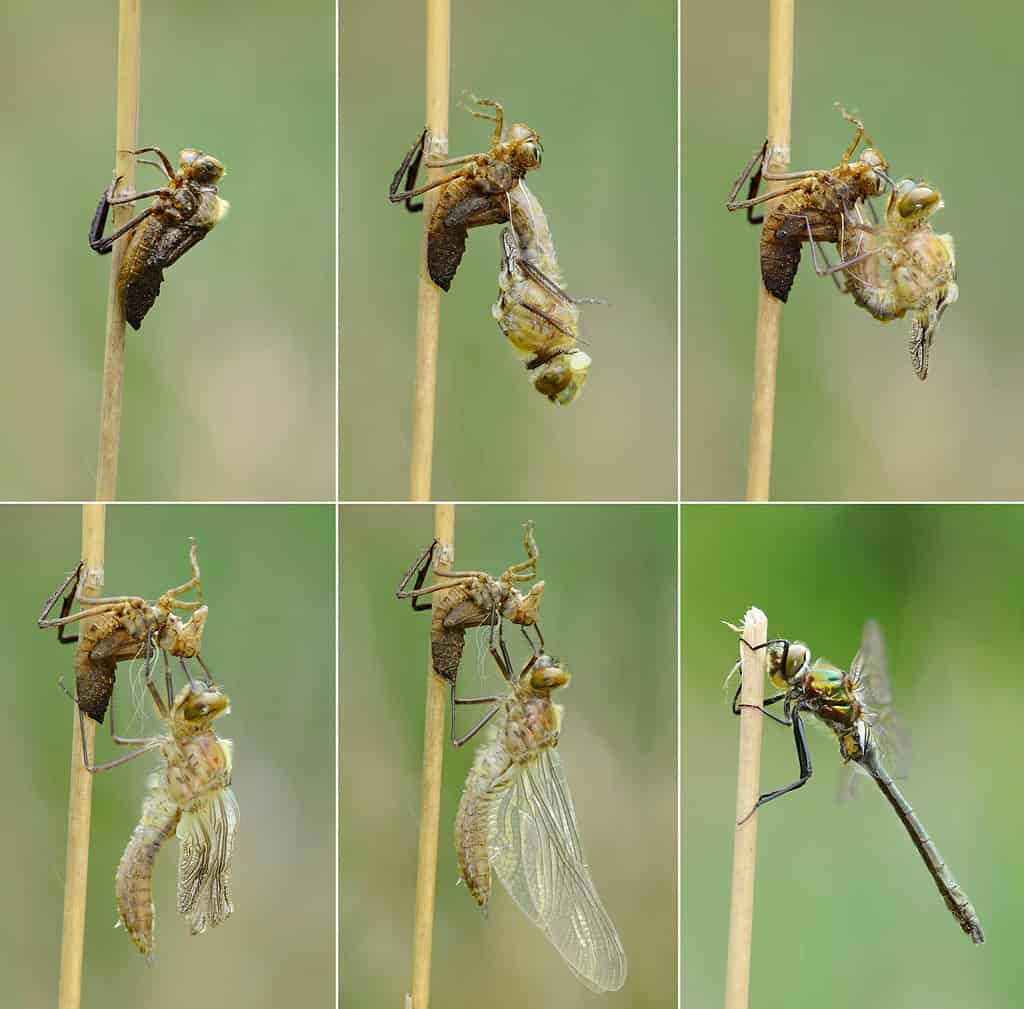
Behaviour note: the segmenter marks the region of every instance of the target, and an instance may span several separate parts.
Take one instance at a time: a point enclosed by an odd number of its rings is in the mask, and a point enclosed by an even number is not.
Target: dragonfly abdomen
[[[507,773],[512,764],[512,759],[504,744],[505,714],[498,715],[499,723],[489,740],[477,750],[473,766],[467,778],[455,822],[455,847],[461,875],[469,891],[479,906],[486,909],[489,897],[491,875],[488,851],[488,826],[491,803],[511,783]]]
[[[142,817],[134,829],[119,864],[115,879],[115,890],[120,920],[137,948],[147,957],[151,957],[153,950],[155,914],[152,895],[152,880],[155,857],[164,841],[174,833],[180,817],[180,811],[166,794],[161,776],[158,772],[149,778],[150,792],[144,801]]]
[[[872,776],[887,799],[893,807],[922,857],[947,907],[965,932],[976,945],[985,942],[984,933],[979,919],[968,897],[953,876],[935,845],[909,803],[899,790],[879,760],[875,746],[869,745],[860,763]]]

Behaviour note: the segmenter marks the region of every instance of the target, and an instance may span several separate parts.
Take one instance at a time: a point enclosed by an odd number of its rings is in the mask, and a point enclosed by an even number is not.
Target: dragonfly
[[[895,183],[887,201],[884,224],[869,223],[859,205],[852,208],[851,226],[845,229],[839,242],[841,261],[833,266],[819,245],[808,222],[807,234],[817,274],[832,276],[841,290],[879,321],[888,322],[908,316],[911,322],[908,346],[915,374],[922,380],[927,378],[931,348],[938,323],[947,308],[958,300],[953,236],[934,233],[929,216],[944,205],[939,190],[923,181],[908,178]],[[838,284],[838,272],[843,272],[846,284]]]
[[[110,253],[116,240],[127,233],[131,236],[120,268],[117,287],[126,320],[136,331],[158,296],[163,280],[163,272],[208,235],[230,209],[230,203],[218,196],[218,183],[225,173],[224,165],[216,158],[199,149],[185,148],[179,154],[179,167],[176,171],[167,155],[158,147],[143,147],[128,153],[135,155],[151,152],[157,155],[159,162],[141,161],[162,170],[168,185],[148,191],[115,196],[120,177],[116,177],[110,187],[101,194],[89,232],[89,246],[101,256]],[[103,236],[110,207],[130,203],[149,197],[156,197],[152,204],[110,235]]]
[[[539,202],[521,179],[507,195],[510,227],[502,229],[498,300],[492,308],[492,313],[504,335],[525,360],[531,384],[552,403],[567,405],[576,399],[587,377],[591,359],[578,345],[579,304],[605,304],[599,299],[574,297],[566,292],[547,218]]]
[[[791,172],[771,172],[769,165],[772,153],[768,139],[755,153],[733,185],[725,204],[730,211],[745,209],[749,223],[763,225],[760,244],[760,263],[764,286],[773,297],[786,302],[800,262],[802,244],[809,236],[820,242],[841,243],[846,223],[857,203],[879,195],[893,182],[888,175],[888,160],[871,144],[861,120],[839,107],[843,118],[855,125],[855,135],[834,169]],[[766,194],[757,195],[761,180],[789,183]],[[767,215],[754,216],[753,207],[768,201],[777,201]],[[749,179],[748,199],[737,200],[741,186]],[[867,145],[854,160],[854,154],[863,139]]]
[[[431,652],[434,671],[450,684],[451,718],[451,741],[456,747],[471,738],[494,716],[493,712],[461,738],[455,737],[455,713],[457,705],[501,700],[493,697],[474,699],[457,698],[455,689],[467,629],[485,626],[489,628],[489,650],[499,664],[511,662],[503,634],[504,621],[518,625],[535,655],[544,649],[544,639],[537,622],[544,581],[537,581],[524,595],[515,584],[536,579],[536,566],[540,556],[532,521],[524,524],[524,545],[528,559],[518,564],[512,565],[496,578],[485,572],[439,570],[433,566],[440,542],[436,539],[423,551],[403,577],[396,592],[397,599],[410,599],[414,611],[431,611]],[[440,581],[424,588],[425,579],[431,570]],[[423,602],[423,596],[439,593],[434,602]],[[536,641],[528,633],[528,627],[534,630]],[[415,573],[413,588],[407,588]]]
[[[83,597],[85,562],[80,562],[45,602],[37,622],[40,629],[57,628],[59,642],[66,644],[81,642],[75,654],[74,666],[76,686],[74,698],[80,710],[95,721],[102,723],[113,693],[117,663],[160,652],[163,657],[168,693],[173,692],[167,656],[196,660],[208,672],[200,655],[201,639],[209,610],[203,599],[196,541],[191,540],[189,554],[192,577],[184,583],[163,593],[154,604],[139,596]],[[66,633],[67,626],[85,620],[80,636]],[[63,595],[60,616],[52,619],[50,614]],[[194,589],[198,600],[182,600],[180,596]],[[182,620],[174,610],[192,613],[188,620]],[[75,601],[82,605],[78,612],[70,613]]]
[[[150,738],[126,738],[116,735],[113,700],[110,707],[110,733],[115,744],[137,747],[133,752],[102,764],[91,763],[83,736],[83,761],[90,774],[106,771],[152,751],[158,753],[161,762],[148,778],[141,816],[129,840],[115,874],[115,892],[120,921],[136,948],[149,960],[153,960],[155,912],[152,891],[154,860],[166,839],[176,834],[180,847],[177,890],[177,911],[188,918],[193,936],[222,923],[234,912],[228,888],[240,810],[231,787],[233,752],[232,741],[218,738],[212,722],[231,711],[229,698],[218,686],[191,678],[174,698],[169,694],[165,702],[152,681],[152,663],[147,664],[146,686],[167,733]]]
[[[461,877],[477,904],[486,911],[490,897],[492,868],[516,904],[554,946],[573,973],[592,992],[614,991],[624,986],[627,970],[626,956],[618,933],[599,897],[584,856],[571,795],[557,748],[561,732],[563,708],[551,701],[551,692],[569,684],[569,669],[546,654],[531,655],[517,676],[502,655],[493,655],[511,690],[496,705],[488,736],[478,748],[460,803],[455,824],[455,846]]]
[[[512,124],[505,132],[503,106],[497,101],[470,96],[475,104],[495,109],[493,114],[470,109],[472,116],[495,122],[490,151],[449,159],[427,159],[427,167],[456,169],[417,187],[416,178],[428,145],[428,130],[423,130],[394,175],[389,188],[389,202],[403,203],[410,212],[423,211],[423,203],[414,203],[412,198],[443,186],[429,223],[427,238],[428,271],[433,282],[445,291],[449,290],[465,249],[468,229],[507,221],[509,211],[505,195],[517,185],[526,173],[540,167],[543,149],[538,133],[526,124]]]
[[[975,945],[985,941],[982,925],[966,893],[957,882],[918,817],[883,764],[884,728],[891,698],[881,629],[871,620],[864,627],[861,646],[847,673],[820,657],[812,661],[810,649],[804,642],[779,638],[753,647],[741,637],[741,644],[753,650],[766,649],[768,676],[780,692],[765,698],[761,711],[776,722],[793,728],[800,773],[796,782],[761,795],[744,821],[766,803],[803,787],[811,779],[812,769],[801,713],[809,713],[836,736],[842,761],[853,764],[872,778],[896,813],[918,851],[950,912]],[[739,688],[731,704],[735,714],[740,714]],[[767,710],[769,706],[782,702],[782,717]]]

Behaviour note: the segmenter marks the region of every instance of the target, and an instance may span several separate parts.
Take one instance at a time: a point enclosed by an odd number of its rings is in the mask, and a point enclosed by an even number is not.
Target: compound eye
[[[803,667],[808,659],[808,649],[803,645],[797,642],[790,645],[786,660],[786,667],[785,671],[787,679],[794,677]]]
[[[927,213],[940,201],[940,194],[929,186],[919,185],[905,191],[900,199],[898,207],[900,215],[905,219]]]

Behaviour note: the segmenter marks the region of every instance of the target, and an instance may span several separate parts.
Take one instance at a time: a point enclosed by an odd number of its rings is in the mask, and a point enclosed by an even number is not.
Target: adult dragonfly
[[[925,864],[948,908],[974,944],[984,943],[983,929],[969,898],[956,881],[922,823],[882,763],[884,726],[888,713],[889,690],[882,635],[877,623],[869,621],[864,628],[861,648],[847,673],[821,658],[813,660],[806,643],[777,638],[753,647],[741,637],[741,644],[754,650],[767,649],[767,673],[779,692],[764,699],[763,714],[793,729],[800,771],[798,780],[784,787],[762,794],[744,820],[765,803],[802,787],[811,778],[812,768],[801,714],[807,711],[835,734],[844,763],[853,763],[873,779],[898,815]],[[782,717],[767,710],[770,706],[782,702]],[[734,713],[740,713],[738,688],[732,704]]]

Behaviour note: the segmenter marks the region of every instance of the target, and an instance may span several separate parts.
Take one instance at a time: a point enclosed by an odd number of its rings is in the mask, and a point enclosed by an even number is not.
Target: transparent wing
[[[488,815],[488,851],[490,863],[512,898],[553,944],[582,983],[595,992],[619,990],[626,978],[626,957],[617,931],[601,902],[583,856],[573,804],[559,756],[554,749],[545,749],[535,760],[515,767],[512,781],[491,803]]]
[[[183,812],[177,831],[180,847],[178,882],[178,912],[190,918],[192,934],[202,933],[208,926],[215,927],[228,918],[233,910],[228,888],[230,879],[231,862],[239,816],[238,804],[230,788],[225,787],[200,804],[192,812]]]
[[[871,620],[864,625],[861,647],[851,664],[850,675],[854,682],[858,698],[865,707],[873,738],[881,753],[888,770],[896,778],[905,777],[909,766],[910,743],[908,730],[892,711],[892,691],[883,635],[877,621]],[[857,764],[846,764],[846,773],[840,784],[840,798],[852,797],[862,773]]]

